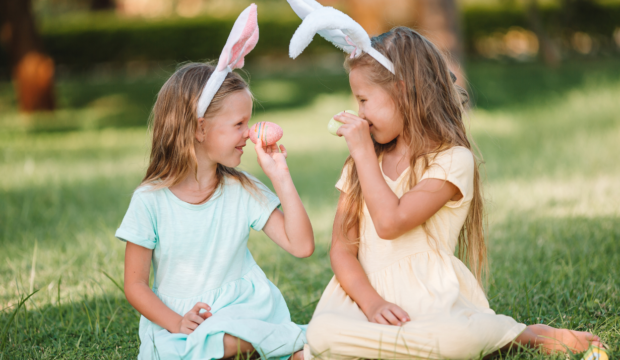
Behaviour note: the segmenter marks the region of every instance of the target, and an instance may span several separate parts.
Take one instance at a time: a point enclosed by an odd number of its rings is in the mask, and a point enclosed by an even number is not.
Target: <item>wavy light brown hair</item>
[[[196,112],[198,99],[207,81],[214,71],[216,66],[203,63],[188,63],[177,69],[161,88],[151,114],[149,127],[152,132],[152,142],[149,166],[140,186],[151,185],[153,190],[173,186],[179,183],[190,174],[197,175],[197,162],[194,145],[198,119]],[[214,116],[222,107],[224,99],[231,94],[239,91],[250,90],[247,82],[236,73],[230,72],[215,95],[204,116],[208,120]],[[223,185],[226,177],[236,178],[244,187],[250,190],[257,190],[256,185],[249,177],[234,168],[218,164],[215,172],[219,183],[214,189],[202,202],[210,198],[217,189]]]
[[[468,139],[463,118],[464,106],[468,101],[468,96],[465,90],[454,83],[455,77],[449,70],[446,59],[434,44],[415,31],[405,27],[397,27],[388,32],[371,39],[373,47],[394,63],[395,74],[393,74],[367,53],[352,59],[348,57],[345,61],[345,67],[349,72],[354,68],[365,68],[365,74],[370,82],[380,86],[389,93],[404,119],[402,137],[409,143],[410,169],[426,170],[439,152],[455,146],[462,146],[472,150],[472,142]],[[468,265],[480,283],[482,283],[482,275],[486,268],[486,248],[484,236],[484,222],[483,199],[478,165],[482,162],[474,155],[474,192],[469,211],[458,240],[458,257]],[[342,170],[349,168],[349,184],[345,199],[345,214],[341,231],[346,235],[350,229],[357,228],[361,234],[360,221],[363,214],[363,194],[353,159],[349,155]],[[377,157],[396,146],[396,139],[386,144],[374,143]],[[419,180],[415,171],[410,171],[407,185],[409,189],[416,185]],[[423,228],[428,232],[425,223]]]

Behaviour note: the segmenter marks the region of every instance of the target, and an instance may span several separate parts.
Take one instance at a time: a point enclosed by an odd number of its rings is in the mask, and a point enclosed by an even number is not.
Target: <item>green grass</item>
[[[166,78],[163,71],[148,78],[86,78],[60,81],[58,89],[62,109],[54,115],[18,116],[10,84],[0,84],[0,284],[0,359],[63,359],[136,358],[138,347],[138,317],[114,282],[122,285],[124,246],[113,235],[144,172],[148,155],[148,135],[143,125],[156,92]],[[617,357],[620,344],[620,171],[617,159],[620,149],[620,76],[617,62],[575,63],[551,70],[536,65],[473,63],[467,69],[478,108],[469,115],[471,130],[486,161],[486,195],[488,199],[490,266],[488,294],[493,310],[527,323],[543,322],[555,326],[596,332],[613,348],[611,358]],[[250,244],[253,254],[269,278],[282,290],[296,322],[308,323],[320,294],[332,275],[328,255],[331,225],[338,193],[333,187],[347,153],[345,142],[326,133],[326,121],[339,110],[354,108],[345,75],[311,70],[306,74],[253,77],[252,86],[263,107],[257,106],[254,120],[276,121],[284,128],[291,172],[316,231],[317,250],[311,258],[298,260],[276,247],[261,233],[252,233]],[[265,180],[250,149],[240,166]],[[543,358],[534,351],[508,355],[510,359]],[[17,310],[21,299],[39,289]]]

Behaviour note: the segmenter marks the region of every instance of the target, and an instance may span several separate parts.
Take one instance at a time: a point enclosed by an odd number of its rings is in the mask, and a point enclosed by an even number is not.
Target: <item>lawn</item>
[[[126,302],[122,290],[124,245],[114,237],[134,189],[143,175],[148,157],[148,132],[144,125],[155,95],[168,74],[167,69],[146,77],[87,75],[60,80],[57,90],[61,109],[53,115],[20,116],[16,113],[14,95],[10,84],[0,84],[0,328],[0,359],[115,359],[136,358],[138,347],[138,313]],[[543,322],[553,326],[592,331],[612,347],[611,359],[617,357],[620,344],[620,217],[620,76],[618,60],[568,63],[557,69],[550,69],[534,64],[470,63],[467,68],[476,108],[467,115],[471,132],[485,161],[485,189],[489,214],[488,241],[491,270],[486,289],[493,309],[528,324]],[[348,152],[343,140],[327,134],[326,123],[335,112],[355,106],[349,94],[346,75],[311,68],[301,73],[252,75],[252,87],[260,103],[256,105],[254,121],[270,120],[283,126],[291,173],[312,220],[318,244],[313,257],[297,260],[272,244],[262,233],[252,232],[250,243],[252,253],[269,278],[282,290],[296,322],[307,323],[326,283],[332,276],[328,256],[331,226],[338,194],[333,186]],[[241,168],[266,180],[248,146]],[[511,359],[544,358],[532,350],[506,356]]]

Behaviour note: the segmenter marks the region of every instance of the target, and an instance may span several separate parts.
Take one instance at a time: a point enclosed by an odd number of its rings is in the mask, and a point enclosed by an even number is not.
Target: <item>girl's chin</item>
[[[389,143],[393,141],[395,139],[386,138],[372,134],[371,135],[372,139],[377,143],[384,145]]]
[[[241,161],[241,156],[242,154],[237,151],[237,154],[234,155],[224,160],[218,163],[227,167],[234,168],[240,165]]]
[[[397,135],[391,134],[379,133],[375,131],[376,132],[371,132],[371,138],[377,143],[384,145],[388,144],[394,141],[398,138],[400,134],[395,134]]]

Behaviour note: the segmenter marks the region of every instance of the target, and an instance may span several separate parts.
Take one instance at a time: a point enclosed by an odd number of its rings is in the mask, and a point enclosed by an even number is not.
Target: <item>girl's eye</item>
[[[367,101],[365,99],[361,99],[361,100],[359,101],[363,103]]]
[[[237,126],[239,126],[243,125],[243,122],[240,122],[235,125]]]

